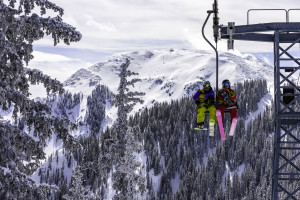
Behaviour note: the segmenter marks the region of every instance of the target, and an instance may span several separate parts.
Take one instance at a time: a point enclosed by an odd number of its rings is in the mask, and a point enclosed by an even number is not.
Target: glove
[[[227,94],[225,90],[223,89],[221,89],[217,92],[220,97],[224,97],[228,95]]]
[[[226,104],[230,104],[232,102],[230,101],[229,101],[228,97],[224,97],[224,101]]]

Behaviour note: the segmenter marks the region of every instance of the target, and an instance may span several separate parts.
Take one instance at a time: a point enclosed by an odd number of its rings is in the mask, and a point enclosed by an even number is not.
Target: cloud
[[[210,3],[205,3],[193,0],[188,0],[185,2],[177,0],[170,1],[170,0],[161,1],[151,0],[97,0],[87,0],[83,2],[78,0],[68,1],[61,1],[55,0],[53,1],[65,9],[65,13],[66,21],[74,24],[83,35],[82,39],[76,47],[81,48],[91,48],[100,50],[107,49],[115,49],[124,48],[123,44],[128,44],[131,40],[135,42],[135,48],[156,48],[150,45],[155,41],[161,41],[161,45],[168,49],[171,40],[176,44],[186,40],[184,30],[185,27],[189,28],[201,25],[201,12],[206,13],[205,9],[211,7]],[[202,12],[199,8],[207,4],[207,7],[203,7]],[[141,41],[139,46],[135,41]],[[131,46],[126,47],[131,49]],[[163,44],[165,40],[165,46]]]
[[[111,23],[110,22],[106,23],[100,23],[94,20],[94,18],[90,15],[85,15],[86,21],[86,25],[92,27],[96,27],[98,30],[99,31],[112,32],[116,30],[115,26]]]
[[[71,58],[57,54],[52,54],[38,51],[34,51],[33,53],[34,59],[33,58],[32,62],[41,63],[41,62],[45,63],[62,62],[71,61],[75,61],[79,59],[77,59]]]
[[[56,0],[50,0],[63,8],[65,13],[62,20],[74,26],[81,32],[83,36],[81,41],[67,46],[61,43],[54,47],[51,36],[47,36],[43,39],[36,42],[35,45],[39,52],[34,52],[35,58],[31,64],[34,66],[46,71],[61,80],[65,80],[68,75],[76,69],[86,66],[90,63],[95,63],[108,57],[108,54],[112,54],[116,52],[146,49],[179,48],[206,49],[211,50],[211,48],[203,38],[201,31],[203,23],[207,16],[207,10],[212,9],[213,0],[208,1],[190,0],[87,0],[68,0],[64,1]],[[286,0],[284,3],[279,0],[273,0],[271,5],[269,1],[253,0],[242,0],[238,1],[234,0],[229,0],[223,1],[219,0],[219,10],[220,24],[227,25],[228,22],[234,22],[238,25],[245,25],[247,22],[247,10],[255,8],[282,8],[287,9],[294,8],[298,5],[298,1],[294,0]],[[273,52],[273,44],[269,43],[262,43],[243,41],[235,41],[235,49],[244,52]],[[255,12],[250,12],[250,23],[258,23],[285,20],[284,13],[267,11],[268,12]],[[208,22],[205,31],[207,37],[213,44],[212,16]],[[218,42],[218,49],[222,51],[227,51],[227,40],[222,40]],[[300,11],[293,11],[291,14],[291,21],[300,21]],[[50,55],[40,53],[42,52],[52,54]],[[67,73],[64,76],[61,72]]]
[[[171,43],[177,44],[181,43],[185,49],[188,43],[192,49],[195,47],[194,42],[182,42],[185,41],[197,41],[198,37],[202,38],[201,31],[202,25],[207,15],[207,10],[212,9],[213,0],[209,1],[189,0],[184,1],[180,0],[87,0],[77,0],[67,1],[51,0],[64,8],[65,12],[63,19],[75,26],[82,32],[83,36],[82,41],[74,45],[76,48],[100,50],[118,50],[126,48],[147,49],[157,48],[157,45],[153,46],[154,41],[161,41],[160,47],[165,48],[169,48],[174,47]],[[266,1],[255,0],[251,1],[242,0],[238,1],[234,0],[228,0],[224,1],[219,1],[220,23],[225,25],[232,20],[238,24],[247,24],[247,10],[253,8],[270,8],[270,3]],[[250,14],[251,22],[268,22],[274,20],[280,21],[285,19],[284,13],[272,12],[254,12]],[[283,8],[288,9],[297,6],[297,0],[287,0],[284,4],[278,0],[272,0],[272,8]],[[212,17],[207,26],[207,35],[212,37],[211,23]],[[134,46],[123,46],[130,44],[130,41],[134,41]],[[201,47],[203,43],[200,44],[195,46]],[[186,34],[188,29],[191,34]],[[238,44],[235,47],[240,48]],[[254,47],[253,51],[257,51]],[[293,18],[298,18],[294,15]]]
[[[82,67],[86,67],[86,63],[79,59],[72,58],[65,56],[57,54],[51,53],[47,53],[39,51],[33,51],[34,59],[29,62],[29,67],[38,69],[42,71],[46,74],[53,78],[57,78],[58,80],[63,81],[66,79],[75,72]]]

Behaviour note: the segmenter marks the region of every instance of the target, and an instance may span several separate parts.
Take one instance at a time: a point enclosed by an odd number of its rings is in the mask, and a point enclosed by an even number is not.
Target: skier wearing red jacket
[[[231,120],[235,118],[237,118],[237,109],[236,105],[237,105],[236,99],[236,95],[233,89],[231,89],[229,80],[228,79],[224,79],[222,83],[223,86],[222,89],[218,90],[216,99],[217,99],[219,106],[218,105],[218,110],[220,110],[222,115],[222,121],[224,117],[224,112],[226,108],[229,108],[230,110]]]
[[[234,132],[237,122],[237,109],[236,94],[233,89],[231,89],[229,80],[228,79],[224,79],[222,83],[223,86],[222,89],[218,90],[217,93],[216,98],[219,104],[218,109],[216,112],[217,116],[219,116],[219,112],[221,114],[222,118],[222,122],[218,119],[219,127],[220,127],[221,137],[222,139],[222,133],[223,135],[223,139],[225,139],[225,137],[222,123],[223,121],[224,116],[224,112],[226,108],[228,108],[230,112],[231,118],[231,126],[229,135],[232,136]]]

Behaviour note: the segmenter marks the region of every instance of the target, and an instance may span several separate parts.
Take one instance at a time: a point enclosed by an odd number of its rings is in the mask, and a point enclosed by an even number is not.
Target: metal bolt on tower
[[[276,123],[274,141],[274,157],[272,195],[272,200],[283,199],[300,199],[300,82],[295,79],[295,75],[299,76],[300,70],[300,52],[295,53],[292,49],[294,45],[300,43],[300,22],[289,22],[289,12],[292,10],[300,10],[300,9],[292,9],[288,10],[282,9],[250,9],[247,14],[247,25],[235,26],[234,22],[229,22],[227,26],[220,26],[220,38],[228,40],[228,48],[233,50],[234,40],[240,40],[262,42],[270,42],[274,44],[274,86],[275,108],[275,121]],[[286,22],[276,23],[249,24],[249,11],[265,11],[278,10],[285,11],[286,17]],[[216,0],[214,5],[217,5]],[[219,8],[213,8],[217,10]]]

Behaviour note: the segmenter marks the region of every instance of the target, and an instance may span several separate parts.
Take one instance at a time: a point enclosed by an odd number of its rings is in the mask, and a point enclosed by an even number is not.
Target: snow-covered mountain
[[[91,90],[96,84],[100,84],[108,86],[112,92],[117,93],[119,67],[127,58],[131,61],[130,70],[139,73],[139,77],[143,81],[136,84],[136,90],[142,90],[146,93],[145,100],[147,100],[146,105],[153,100],[158,101],[179,98],[185,95],[188,95],[194,92],[192,86],[202,82],[204,80],[209,80],[213,86],[216,82],[215,53],[211,51],[197,50],[170,49],[168,50],[139,51],[115,54],[111,56],[107,62],[100,62],[86,69],[80,69],[68,79],[64,83],[66,89],[75,92],[81,91],[85,94],[89,94]],[[229,79],[232,83],[242,81],[246,79],[260,79],[264,78],[271,82],[273,75],[273,68],[261,60],[250,54],[238,55],[227,52],[220,52],[219,57],[219,88],[223,79]]]
[[[150,107],[156,102],[169,101],[173,99],[178,99],[184,96],[191,96],[201,85],[204,80],[209,80],[214,87],[216,83],[215,53],[213,51],[195,50],[171,49],[169,50],[158,50],[129,52],[112,55],[107,62],[100,62],[86,69],[80,69],[68,79],[64,83],[66,89],[72,93],[76,93],[81,92],[85,98],[92,93],[97,84],[106,85],[112,92],[116,94],[119,83],[119,66],[128,58],[131,63],[129,67],[131,71],[139,73],[138,77],[142,81],[135,84],[134,90],[146,92],[142,98],[145,104],[137,104],[133,112],[138,111],[146,107]],[[227,52],[220,52],[219,57],[219,88],[223,79],[229,79],[231,83],[240,82],[247,79],[266,79],[271,86],[273,82],[273,68],[261,60],[252,55],[248,54],[241,55]],[[106,118],[112,123],[117,109],[109,106],[106,110]],[[81,113],[85,113],[86,105],[80,105]],[[81,102],[86,104],[86,100]]]
[[[216,82],[215,59],[215,54],[211,51],[180,50],[172,49],[170,50],[159,50],[122,53],[111,56],[107,62],[98,63],[86,69],[81,69],[64,82],[65,90],[72,93],[67,93],[62,96],[52,96],[51,105],[53,110],[56,115],[69,118],[72,122],[79,122],[79,129],[71,133],[75,136],[86,135],[90,134],[95,130],[101,132],[106,126],[110,126],[115,121],[116,117],[117,108],[111,105],[110,101],[111,99],[110,91],[116,94],[119,82],[120,65],[128,58],[131,63],[129,67],[131,71],[139,73],[138,78],[141,78],[141,82],[136,83],[134,90],[146,92],[142,97],[144,104],[137,104],[133,112],[137,112],[146,107],[150,108],[157,102],[169,101],[186,96],[190,96],[200,87],[203,81],[209,80],[214,87]],[[269,85],[273,85],[273,68],[261,60],[250,54],[243,55],[239,55],[226,52],[221,52],[219,56],[219,88],[223,79],[229,79],[232,84],[238,82],[248,79],[267,79]],[[62,168],[66,183],[70,182],[72,167],[75,162],[73,157],[65,156],[62,148],[62,144],[56,142],[55,138],[50,138],[48,147],[45,149],[49,160],[31,177],[38,183],[45,178],[48,180],[46,171],[50,171],[50,177],[56,177],[56,171]],[[259,102],[257,112],[263,111],[266,105],[270,103],[271,99],[270,94]],[[150,173],[153,180],[160,181],[160,175],[156,176]],[[247,117],[253,119],[257,114],[253,113]],[[172,186],[179,185],[179,177]],[[56,160],[56,164],[49,161],[52,157]],[[105,88],[100,88],[99,84],[107,86],[109,90]],[[70,163],[67,168],[64,163]],[[49,156],[56,151],[56,155]],[[147,165],[146,160],[142,164]],[[99,105],[96,101],[102,102]],[[154,189],[157,193],[157,187]]]
[[[195,91],[200,88],[203,81],[209,80],[214,87],[216,82],[215,52],[211,51],[197,50],[172,49],[168,50],[162,50],[140,51],[120,53],[111,56],[107,62],[100,62],[88,68],[79,70],[64,82],[64,86],[67,91],[77,95],[71,97],[69,93],[61,97],[52,95],[51,106],[54,112],[62,117],[66,117],[72,121],[81,124],[77,130],[72,131],[72,135],[76,137],[81,135],[86,136],[90,134],[92,128],[87,124],[88,110],[88,98],[99,84],[107,86],[112,93],[117,94],[117,89],[119,85],[119,79],[120,65],[125,62],[126,57],[130,60],[129,70],[139,73],[137,77],[141,79],[141,82],[137,82],[132,90],[142,91],[146,94],[140,98],[144,99],[144,104],[137,104],[131,114],[138,112],[146,107],[150,108],[157,102],[171,101],[186,96],[192,96]],[[226,52],[219,52],[219,88],[223,79],[229,79],[232,84],[238,82],[248,79],[266,79],[272,88],[273,82],[273,68],[265,62],[250,54],[241,54]],[[100,117],[103,118],[103,122],[99,120],[100,116],[94,116],[99,122],[100,127],[99,132],[107,126],[111,126],[116,118],[117,108],[111,105],[110,101],[107,101],[104,105],[105,115]],[[55,138],[51,138],[49,141],[50,146],[46,148],[47,155],[54,153],[56,149],[60,149],[62,144],[55,142]]]

